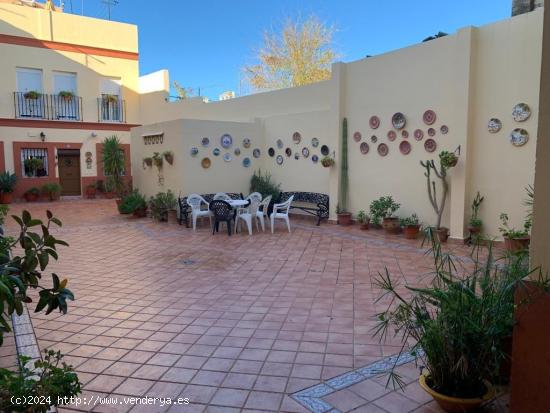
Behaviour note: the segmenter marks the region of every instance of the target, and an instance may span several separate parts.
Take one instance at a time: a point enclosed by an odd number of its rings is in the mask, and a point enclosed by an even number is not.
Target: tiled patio
[[[45,209],[49,207],[65,226],[57,232],[71,247],[61,249],[59,261],[48,268],[69,279],[69,286],[77,296],[67,315],[31,315],[41,348],[52,347],[67,354],[66,360],[75,366],[83,383],[88,405],[70,406],[59,411],[136,412],[213,412],[262,411],[311,412],[303,404],[318,412],[440,412],[416,383],[418,370],[410,363],[400,367],[408,386],[405,392],[393,392],[385,388],[386,377],[379,375],[375,363],[398,352],[399,347],[379,344],[378,339],[372,337],[373,315],[382,308],[373,303],[377,293],[371,285],[371,277],[386,266],[396,276],[410,283],[422,283],[429,271],[429,257],[425,257],[419,241],[408,241],[396,236],[387,237],[380,231],[363,231],[326,224],[316,227],[308,220],[292,220],[292,234],[280,228],[273,236],[270,232],[228,237],[222,232],[213,237],[205,225],[196,232],[181,226],[118,215],[113,200],[80,200],[43,204],[12,205],[11,211],[18,214],[24,206],[34,214],[45,216]],[[124,396],[188,397],[191,404],[134,406],[121,403]],[[93,397],[110,395],[118,398],[120,404],[102,405]],[[467,254],[467,248],[454,245],[459,254]],[[330,380],[353,370],[350,375]]]

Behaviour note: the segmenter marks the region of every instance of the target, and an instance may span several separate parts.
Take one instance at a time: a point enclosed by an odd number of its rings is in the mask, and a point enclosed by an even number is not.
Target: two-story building
[[[139,79],[137,26],[64,13],[60,10],[48,10],[44,5],[30,1],[0,0],[0,116],[0,171],[7,170],[14,171],[18,179],[15,195],[18,199],[30,187],[40,187],[46,183],[57,182],[62,185],[62,195],[81,195],[89,184],[105,179],[101,161],[101,143],[106,136],[117,135],[125,146],[128,179],[130,179],[130,128],[138,123],[139,107],[138,78]],[[40,158],[39,168],[29,168],[26,160]]]

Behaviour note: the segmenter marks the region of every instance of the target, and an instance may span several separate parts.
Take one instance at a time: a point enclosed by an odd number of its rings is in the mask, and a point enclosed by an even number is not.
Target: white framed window
[[[48,176],[48,150],[44,148],[21,148],[21,158],[22,176],[27,177],[35,177]]]

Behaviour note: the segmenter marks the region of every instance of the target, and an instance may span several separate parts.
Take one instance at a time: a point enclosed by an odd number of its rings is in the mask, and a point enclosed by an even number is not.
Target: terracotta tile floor
[[[309,412],[289,395],[398,352],[398,343],[382,345],[371,334],[374,314],[384,307],[373,302],[378,294],[371,285],[372,277],[386,267],[401,282],[422,283],[428,276],[430,257],[425,257],[419,241],[408,241],[396,236],[387,237],[380,231],[360,231],[357,227],[344,228],[326,224],[316,227],[308,220],[293,219],[291,235],[279,226],[274,236],[270,232],[228,237],[222,232],[213,237],[205,224],[196,233],[184,227],[118,215],[113,200],[73,200],[53,203],[17,204],[11,206],[12,212],[19,213],[24,207],[43,218],[47,207],[65,224],[55,233],[70,244],[70,248],[61,248],[59,261],[51,264],[49,270],[69,279],[69,286],[77,297],[66,315],[31,315],[41,348],[51,347],[62,351],[79,373],[89,405],[71,406],[63,410],[126,412],[203,412],[264,411]],[[408,384],[406,393],[387,391],[384,377],[371,378],[327,395],[322,399],[338,411],[385,412],[438,412],[437,408],[416,385],[417,371],[411,364],[402,367]],[[90,405],[90,398],[110,395],[122,400],[124,396],[190,398],[190,405]],[[455,245],[458,254],[467,254],[467,248]],[[8,232],[15,228],[9,223]]]

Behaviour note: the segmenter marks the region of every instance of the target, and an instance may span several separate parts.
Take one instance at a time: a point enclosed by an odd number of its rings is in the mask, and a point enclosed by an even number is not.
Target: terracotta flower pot
[[[26,193],[25,192],[24,197],[27,202],[37,202],[39,198],[39,194],[33,193]]]
[[[399,217],[387,217],[383,219],[382,226],[386,232],[386,233],[391,234],[398,234],[401,230]]]
[[[337,224],[340,225],[344,226],[348,226],[352,224],[352,214],[347,212],[343,213],[338,213],[337,216]]]
[[[113,192],[104,192],[104,195],[106,199],[113,199],[115,197],[115,193]]]
[[[449,231],[448,228],[444,227],[438,228],[440,229],[434,228],[433,231],[434,235],[437,236],[438,239],[440,243],[446,243],[448,239],[449,235]]]
[[[89,199],[94,199],[96,196],[96,188],[92,187],[88,187],[86,190],[86,197]]]
[[[371,221],[368,221],[361,223],[360,228],[362,230],[368,230],[369,228],[369,222]]]
[[[492,398],[494,394],[493,386],[489,382],[485,381],[486,393],[477,398],[462,398],[447,396],[437,392],[428,385],[429,379],[429,375],[428,377],[423,374],[419,378],[419,384],[426,392],[432,396],[432,397],[444,411],[451,413],[464,413],[477,410],[481,405]]]
[[[167,213],[167,222],[170,224],[174,224],[178,223],[177,212],[176,210],[168,210]]]
[[[418,237],[420,230],[420,225],[410,225],[408,226],[404,226],[404,235],[406,239],[415,239]]]
[[[481,232],[481,227],[479,226],[469,226],[468,228],[469,232],[472,236],[477,235]]]
[[[526,237],[516,238],[504,238],[506,250],[510,252],[516,252],[528,249],[530,244],[530,238],[531,237],[527,236]]]
[[[133,216],[137,218],[141,218],[146,217],[147,213],[147,211],[146,207],[142,208],[139,208],[135,210],[134,209]]]
[[[12,202],[13,198],[13,197],[12,193],[5,192],[1,192],[3,193],[0,193],[0,204],[9,204]]]

